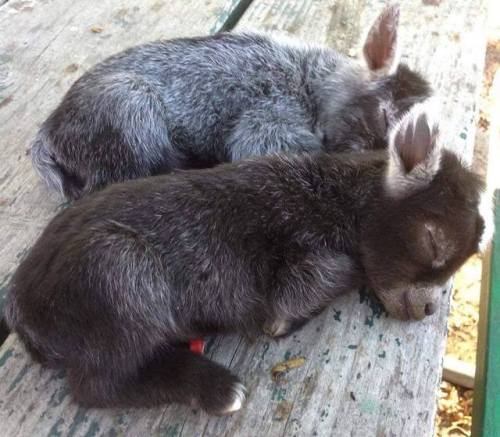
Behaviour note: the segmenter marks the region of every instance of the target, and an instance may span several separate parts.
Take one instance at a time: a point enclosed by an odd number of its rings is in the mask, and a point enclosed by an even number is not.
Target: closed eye
[[[388,129],[389,125],[387,116],[387,112],[384,108],[383,111],[383,113],[384,121],[386,129]]]
[[[428,229],[427,230],[429,240],[432,250],[433,254],[433,258],[434,260],[437,259],[438,255],[438,248],[434,237],[432,232]]]

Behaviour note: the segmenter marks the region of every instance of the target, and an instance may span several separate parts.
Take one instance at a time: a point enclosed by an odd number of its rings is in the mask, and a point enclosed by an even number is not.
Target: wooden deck
[[[209,341],[208,356],[232,368],[242,378],[250,392],[246,408],[230,417],[216,418],[176,405],[147,410],[86,410],[72,403],[62,373],[55,373],[32,363],[13,334],[0,349],[0,436],[35,436],[160,435],[171,436],[316,436],[431,436],[445,343],[448,302],[444,302],[437,314],[420,323],[402,323],[388,318],[378,306],[357,293],[339,299],[332,308],[289,339],[274,342],[263,338],[251,345],[238,337],[217,338]],[[92,65],[112,53],[138,43],[155,39],[208,33],[231,27],[284,30],[310,41],[329,44],[348,53],[355,53],[364,31],[383,6],[384,1],[352,0],[205,0],[102,0],[94,2],[67,0],[7,0],[0,0],[0,224],[0,295],[4,294],[10,275],[51,216],[60,208],[61,200],[50,197],[32,171],[27,150],[38,126],[56,105],[71,83]],[[424,72],[443,98],[444,142],[470,160],[472,153],[476,112],[475,105],[481,79],[486,41],[484,30],[487,0],[432,1],[413,0],[403,2],[401,33],[404,59]],[[297,355],[306,358],[305,364],[275,383],[269,370],[278,362]]]

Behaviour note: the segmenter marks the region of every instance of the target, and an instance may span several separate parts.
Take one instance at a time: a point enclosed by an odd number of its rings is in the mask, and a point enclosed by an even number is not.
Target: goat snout
[[[404,320],[421,320],[428,316],[430,316],[438,311],[442,296],[443,286],[416,285],[411,284],[399,287],[386,289],[375,289],[375,292],[382,302],[385,308],[391,316]]]
[[[438,310],[440,299],[442,295],[442,287],[433,287],[429,288],[415,288],[408,290],[405,296],[405,301],[410,318],[420,320],[435,313]]]

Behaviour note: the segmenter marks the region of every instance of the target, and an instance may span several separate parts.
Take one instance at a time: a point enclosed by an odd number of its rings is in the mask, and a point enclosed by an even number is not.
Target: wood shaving
[[[272,379],[276,380],[284,373],[296,368],[303,366],[307,360],[303,357],[296,357],[276,364],[271,370]]]
[[[473,390],[468,390],[443,381],[440,388],[438,407],[438,412],[436,424],[436,436],[441,437],[470,436],[471,431],[472,419]]]

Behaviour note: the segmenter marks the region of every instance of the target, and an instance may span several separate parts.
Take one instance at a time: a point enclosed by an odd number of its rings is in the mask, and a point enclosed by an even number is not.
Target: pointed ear
[[[389,136],[389,160],[386,178],[386,188],[389,194],[395,197],[404,197],[417,189],[422,188],[431,182],[440,169],[441,155],[441,149],[438,142],[439,130],[437,120],[437,103],[435,99],[428,99],[427,101],[415,105],[393,128]]]
[[[396,69],[399,63],[398,37],[398,33],[400,10],[398,4],[392,4],[385,8],[373,24],[366,37],[363,49],[363,54],[368,66],[369,70],[378,75],[387,75],[393,73]]]

